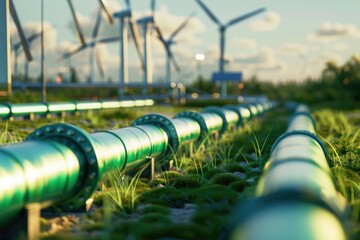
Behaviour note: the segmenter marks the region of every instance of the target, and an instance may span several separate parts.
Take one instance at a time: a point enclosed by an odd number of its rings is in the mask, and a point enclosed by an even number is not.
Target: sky
[[[246,80],[255,75],[262,80],[269,80],[277,83],[291,80],[302,81],[307,77],[318,77],[327,61],[333,61],[340,65],[347,61],[352,55],[360,55],[360,0],[304,0],[300,1],[278,0],[202,0],[220,21],[224,24],[236,17],[265,6],[267,11],[227,28],[226,35],[225,57],[228,61],[226,65],[226,71],[242,72]],[[213,72],[218,71],[219,46],[219,28],[206,14],[194,0],[157,0],[156,5],[155,20],[166,39],[182,23],[187,16],[194,12],[194,16],[189,20],[188,24],[175,38],[176,44],[172,46],[172,51],[181,69],[180,73],[173,72],[172,81],[191,82],[200,74],[208,79]],[[46,57],[46,73],[48,77],[62,73],[65,77],[69,76],[69,65],[74,66],[84,82],[89,73],[89,51],[85,50],[66,61],[61,59],[61,55],[79,46],[80,42],[75,33],[75,29],[68,4],[66,0],[44,0]],[[99,82],[111,80],[116,83],[119,78],[119,42],[97,45],[105,71],[106,79],[101,79],[95,68],[95,81]],[[40,0],[13,0],[24,29],[27,35],[40,31]],[[87,41],[91,41],[91,34],[99,5],[99,0],[72,0],[81,26]],[[152,40],[153,69],[155,82],[165,81],[165,50],[154,34]],[[129,45],[129,78],[131,82],[142,82],[142,73],[134,45],[130,38]],[[131,0],[134,19],[150,15],[150,0]],[[112,26],[103,17],[98,38],[119,36],[119,22],[117,18]],[[30,73],[34,76],[39,76],[40,54],[40,40],[35,40],[30,47],[35,58],[30,64]],[[126,8],[124,0],[107,0],[111,11],[116,12]],[[13,44],[19,41],[16,30],[12,23],[11,39]],[[19,56],[19,73],[23,70],[24,55]],[[205,54],[205,60],[196,62],[195,57],[197,53]]]

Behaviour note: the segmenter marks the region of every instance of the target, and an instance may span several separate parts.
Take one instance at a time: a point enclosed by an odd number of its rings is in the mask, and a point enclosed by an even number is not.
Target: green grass
[[[330,165],[335,181],[337,188],[349,203],[351,210],[351,217],[355,225],[353,232],[356,234],[360,235],[360,130],[359,125],[355,125],[356,120],[350,121],[346,116],[345,112],[323,109],[314,112],[314,116],[318,126],[317,129],[317,133],[322,137],[328,148],[330,157]]]

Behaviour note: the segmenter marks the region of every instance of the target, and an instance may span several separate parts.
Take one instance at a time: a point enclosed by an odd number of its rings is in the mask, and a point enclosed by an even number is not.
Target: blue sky
[[[211,9],[221,22],[225,23],[235,17],[262,7],[266,7],[268,11],[227,29],[226,57],[229,61],[227,71],[243,71],[246,78],[256,74],[261,78],[277,82],[292,79],[299,81],[303,80],[305,76],[318,76],[326,61],[331,60],[341,64],[352,55],[360,53],[360,1],[348,0],[313,1],[309,0],[297,1],[275,0],[271,1],[257,0],[202,0]],[[174,54],[182,70],[182,77],[175,75],[173,80],[192,81],[199,72],[206,77],[219,68],[217,63],[219,40],[218,27],[211,21],[194,0],[158,0],[155,18],[166,37],[183,21],[186,16],[195,10],[196,14],[191,20],[188,26],[177,37],[178,42],[173,48]],[[68,62],[58,60],[61,54],[78,46],[79,42],[75,35],[69,8],[66,0],[55,1],[45,0],[45,19],[48,25],[47,44],[47,75],[54,75],[61,71],[66,74]],[[40,14],[40,0],[14,0],[21,21],[28,33],[35,31],[39,28]],[[73,0],[80,22],[86,35],[90,35],[95,19],[95,11],[98,6],[98,0]],[[118,52],[118,43],[99,46],[108,79],[110,77],[117,82],[119,61]],[[163,81],[165,72],[164,66],[165,58],[163,49],[159,42],[154,38],[153,42],[154,74],[155,81]],[[130,72],[130,81],[141,81],[141,73],[134,46],[129,44]],[[89,59],[88,52],[86,51],[71,59],[71,64],[76,67],[82,77],[88,75]],[[135,19],[149,13],[150,0],[132,0]],[[115,36],[118,34],[118,22],[111,28],[103,19],[99,37]],[[34,41],[33,51],[35,56],[35,61],[31,64],[32,74],[38,75],[39,43]],[[112,10],[116,11],[125,7],[123,0],[108,0]],[[205,61],[198,63],[194,60],[195,53],[203,53],[206,57]],[[95,77],[97,81],[101,81],[96,73]],[[16,41],[15,31],[12,38]],[[195,66],[201,64],[200,69]]]

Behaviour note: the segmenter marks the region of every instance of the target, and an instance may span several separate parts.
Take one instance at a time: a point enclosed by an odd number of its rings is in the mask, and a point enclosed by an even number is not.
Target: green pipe
[[[218,114],[214,113],[199,113],[204,120],[206,124],[208,132],[208,134],[211,134],[215,132],[219,132],[223,127],[224,123],[222,119]]]
[[[190,118],[174,118],[176,119],[172,119],[172,121],[178,134],[180,144],[183,144],[189,142],[194,142],[198,140],[200,136],[201,131],[200,126],[197,121],[194,120]]]
[[[219,133],[220,136],[228,129],[233,126],[237,126],[240,121],[238,114],[235,111],[218,107],[208,107],[204,109],[205,114],[206,113],[213,113],[217,114],[222,118],[223,122],[223,126],[220,132]]]
[[[323,208],[308,203],[300,202],[282,202],[282,204],[269,204],[267,208],[265,202],[256,207],[261,209],[253,211],[260,211],[262,212],[257,212],[242,222],[243,223],[235,228],[227,239],[235,240],[321,240],[343,240],[347,239],[345,232],[335,215]]]
[[[9,106],[2,104],[0,104],[0,117],[3,119],[7,119],[10,115],[10,110]]]
[[[48,111],[48,113],[52,113],[69,112],[75,112],[76,108],[76,104],[71,102],[56,102],[52,103],[46,103]]]
[[[104,173],[118,168],[123,172],[134,170],[148,162],[149,158],[166,159],[177,151],[180,145],[191,142],[199,141],[203,132],[211,133],[226,130],[224,127],[237,126],[239,119],[238,114],[234,111],[218,108],[205,113],[196,113],[171,119],[159,114],[152,114],[143,116],[134,121],[133,126],[120,129],[94,132],[90,134],[75,126],[68,124],[51,124],[39,128],[29,135],[25,142],[2,147],[0,149],[0,228],[4,227],[7,222],[16,217],[24,206],[30,203],[44,203],[52,205],[61,210],[72,211],[84,206],[95,190]],[[60,111],[71,106],[64,103],[51,105],[57,108],[53,111]],[[133,104],[143,104],[143,102],[135,103]]]
[[[12,117],[27,117],[31,114],[41,115],[52,114],[57,114],[63,112],[72,112],[86,110],[108,109],[111,108],[132,107],[145,106],[150,106],[154,105],[154,101],[150,99],[146,99],[144,100],[115,101],[111,100],[91,101],[77,101],[61,102],[39,103],[28,103],[14,104],[3,102],[5,103],[0,104],[0,118],[5,119]]]
[[[245,123],[249,121],[251,116],[251,113],[249,109],[242,106],[232,105],[226,105],[224,108],[234,111],[237,113],[240,120],[238,123],[238,126],[243,126],[244,124]]]
[[[22,116],[26,116],[30,114],[45,115],[47,112],[47,107],[45,104],[41,103],[28,103],[26,104],[7,104],[10,109],[10,116],[15,117]]]
[[[255,105],[251,104],[245,104],[244,106],[249,109],[251,117],[250,115],[250,119],[254,119],[255,118],[259,115],[258,110]]]
[[[185,111],[176,115],[175,118],[188,118],[192,119],[196,121],[200,128],[200,135],[197,141],[198,143],[202,143],[208,136],[215,132],[217,132],[222,129],[223,125],[223,121],[221,117],[217,114],[213,113],[199,113],[191,111]]]
[[[0,201],[1,211],[5,210],[5,213],[1,212],[0,217],[0,226],[4,225],[6,220],[12,215],[17,215],[25,203],[42,202],[48,202],[55,203],[62,201],[78,187],[79,175],[79,161],[75,154],[65,145],[52,141],[47,141],[35,140],[7,146],[0,148],[0,157],[1,161],[0,176],[1,188]],[[38,153],[41,148],[41,154]]]
[[[300,105],[296,110],[295,114],[290,119],[286,133],[279,137],[272,147],[270,158],[264,167],[264,171],[256,187],[256,198],[244,205],[233,217],[233,223],[230,229],[228,239],[274,240],[293,239],[326,240],[338,240],[347,239],[346,230],[344,222],[347,218],[347,206],[344,200],[336,190],[327,161],[328,157],[326,149],[321,141],[315,134],[314,122],[306,106]]]

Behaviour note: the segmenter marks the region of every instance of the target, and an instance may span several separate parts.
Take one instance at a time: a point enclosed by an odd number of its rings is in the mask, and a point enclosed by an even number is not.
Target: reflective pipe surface
[[[118,169],[123,172],[134,170],[148,162],[149,158],[168,159],[176,152],[181,144],[199,141],[202,132],[212,133],[223,130],[226,121],[228,127],[237,125],[239,120],[238,114],[233,111],[219,108],[216,112],[221,112],[222,116],[215,112],[195,113],[181,117],[171,119],[159,114],[146,115],[134,121],[133,126],[119,129],[99,131],[91,134],[75,126],[68,124],[51,124],[36,129],[24,142],[0,147],[0,227],[3,227],[20,213],[24,206],[30,203],[45,203],[65,211],[72,211],[84,206],[86,201],[90,198],[105,173],[114,169]],[[66,108],[70,110],[73,105],[64,103],[49,105],[53,106],[55,112]]]
[[[338,240],[347,239],[345,224],[347,217],[347,206],[344,200],[338,193],[334,184],[328,164],[328,155],[323,143],[315,134],[314,122],[306,106],[300,105],[290,119],[287,130],[273,145],[270,157],[264,168],[264,171],[256,187],[256,198],[246,204],[233,216],[231,229],[227,239],[265,240],[280,240],[293,239],[298,240],[302,239],[317,240],[325,239],[330,240]]]
[[[60,102],[38,103],[30,103],[14,104],[5,102],[0,104],[0,118],[4,119],[8,119],[11,117],[27,117],[32,114],[43,115],[55,113],[56,114],[64,112],[71,112],[88,110],[107,109],[112,108],[133,107],[146,106],[150,106],[154,105],[154,101],[150,99],[143,100],[139,100],[117,101],[110,100],[90,101],[78,101]]]

